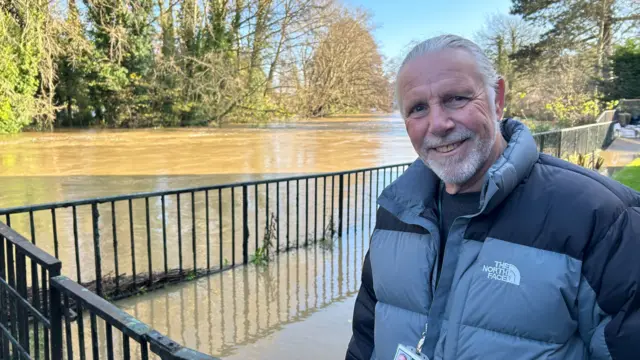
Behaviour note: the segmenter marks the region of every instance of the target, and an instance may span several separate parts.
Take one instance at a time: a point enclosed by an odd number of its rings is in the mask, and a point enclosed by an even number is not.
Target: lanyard
[[[444,183],[440,182],[439,186],[439,190],[437,204],[438,202],[438,214],[439,230],[443,229],[444,223],[443,224],[442,207],[442,200],[444,188]],[[423,331],[416,347],[417,354],[421,354],[422,348],[426,339],[428,328],[428,323],[429,322],[425,323],[424,331]],[[443,236],[445,234],[441,234],[441,238],[440,241],[444,241]],[[444,256],[444,254],[440,254],[440,256]],[[437,271],[440,273],[441,269]],[[436,281],[436,287],[437,285],[437,279]],[[439,279],[439,274],[438,277]]]

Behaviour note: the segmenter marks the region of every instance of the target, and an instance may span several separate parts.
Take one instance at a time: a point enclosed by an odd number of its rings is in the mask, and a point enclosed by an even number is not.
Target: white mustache
[[[475,135],[473,132],[467,129],[461,129],[454,132],[444,137],[426,136],[421,147],[425,150],[459,142],[474,137]]]

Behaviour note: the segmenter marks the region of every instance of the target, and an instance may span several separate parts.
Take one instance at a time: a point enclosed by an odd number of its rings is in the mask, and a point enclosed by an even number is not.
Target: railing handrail
[[[60,295],[66,295],[81,301],[82,308],[94,313],[113,327],[119,330],[124,334],[139,342],[146,341],[150,345],[152,352],[162,355],[171,355],[171,359],[186,359],[215,360],[216,358],[199,352],[189,348],[184,347],[171,339],[161,334],[146,324],[116,306],[107,300],[99,296],[72,280],[62,275],[51,278],[51,287],[57,289]]]
[[[66,294],[74,298],[81,299],[83,308],[94,312],[100,317],[106,320],[112,326],[121,331],[128,336],[137,341],[145,340],[144,336],[152,330],[152,328],[138,320],[134,317],[118,308],[110,302],[88,290],[74,281],[63,275],[51,278],[51,286],[59,290],[62,295]]]
[[[17,250],[22,252],[31,259],[49,271],[54,270],[60,271],[61,267],[61,261],[38,247],[33,244],[28,240],[11,228],[2,222],[0,222],[0,235],[13,244]]]
[[[393,168],[410,165],[412,162],[401,163],[374,167],[363,168],[334,172],[315,173],[308,175],[302,175],[289,177],[247,181],[186,188],[148,192],[141,192],[122,195],[109,196],[59,202],[46,203],[35,205],[29,205],[0,209],[0,215],[9,215],[17,213],[63,208],[73,206],[77,206],[107,203],[111,202],[172,195],[185,193],[198,192],[247,186],[259,185],[289,181],[302,180],[310,178],[318,178],[345,175],[363,172]]]
[[[585,128],[602,126],[609,125],[613,122],[611,121],[607,122],[591,124],[590,124],[573,127],[566,128],[547,131],[543,132],[535,133],[532,135],[535,137],[540,136],[544,136],[557,133],[569,132],[571,131],[584,129]],[[607,112],[603,113],[604,114]]]

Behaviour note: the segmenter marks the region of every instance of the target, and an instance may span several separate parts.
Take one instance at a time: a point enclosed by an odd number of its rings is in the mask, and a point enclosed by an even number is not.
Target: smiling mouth
[[[445,145],[438,147],[433,148],[436,152],[441,153],[448,153],[453,151],[456,149],[466,141],[466,139],[461,141]]]

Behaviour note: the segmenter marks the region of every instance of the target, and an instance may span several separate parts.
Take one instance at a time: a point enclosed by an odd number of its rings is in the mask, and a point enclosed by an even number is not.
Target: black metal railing
[[[59,343],[61,334],[52,324],[51,319],[55,317],[60,307],[51,302],[49,293],[51,278],[60,275],[61,267],[60,261],[35,246],[6,225],[0,222],[0,331],[2,335],[0,339],[0,358],[5,359],[55,359],[51,352],[55,350],[55,344]]]
[[[319,241],[334,234],[348,233],[354,222],[365,221],[365,215],[375,210],[375,199],[385,186],[398,176],[409,164],[395,165],[331,173],[267,180],[82,200],[5,209],[0,210],[11,227],[31,234],[31,241],[62,260],[62,273],[103,297],[114,300],[131,295],[143,287],[147,291],[168,283],[196,277],[256,261],[272,252],[286,251]]]
[[[210,357],[179,345],[75,282],[60,275],[61,267],[60,261],[37,247],[5,224],[0,222],[0,359],[34,359],[59,360],[68,355],[67,359],[75,359],[74,352],[84,359],[87,352],[84,341],[84,312],[88,313],[91,322],[90,330],[86,332],[91,338],[92,359],[99,359],[99,351],[106,352],[106,359],[123,358],[131,358],[131,348],[138,350],[136,358],[147,359],[150,353],[167,360],[190,359],[214,360]],[[98,326],[103,323],[107,342],[101,345],[97,343],[99,332]],[[114,344],[113,330],[121,332],[122,348]],[[78,330],[75,343],[72,329],[75,325]]]
[[[213,360],[213,357],[182,346],[120,309],[108,301],[89,291],[75,282],[63,276],[52,278],[52,290],[56,290],[56,296],[63,298],[63,318],[58,317],[56,327],[61,328],[64,321],[64,342],[59,343],[66,359],[85,359],[89,353],[92,359],[139,359],[146,360],[150,358],[150,354],[165,360]]]
[[[614,139],[613,122],[608,121],[587,125],[533,134],[540,151],[558,157],[565,158],[571,155],[578,154],[585,155],[594,151],[608,147]],[[605,117],[609,118],[613,115],[613,111],[605,111],[598,119]]]

